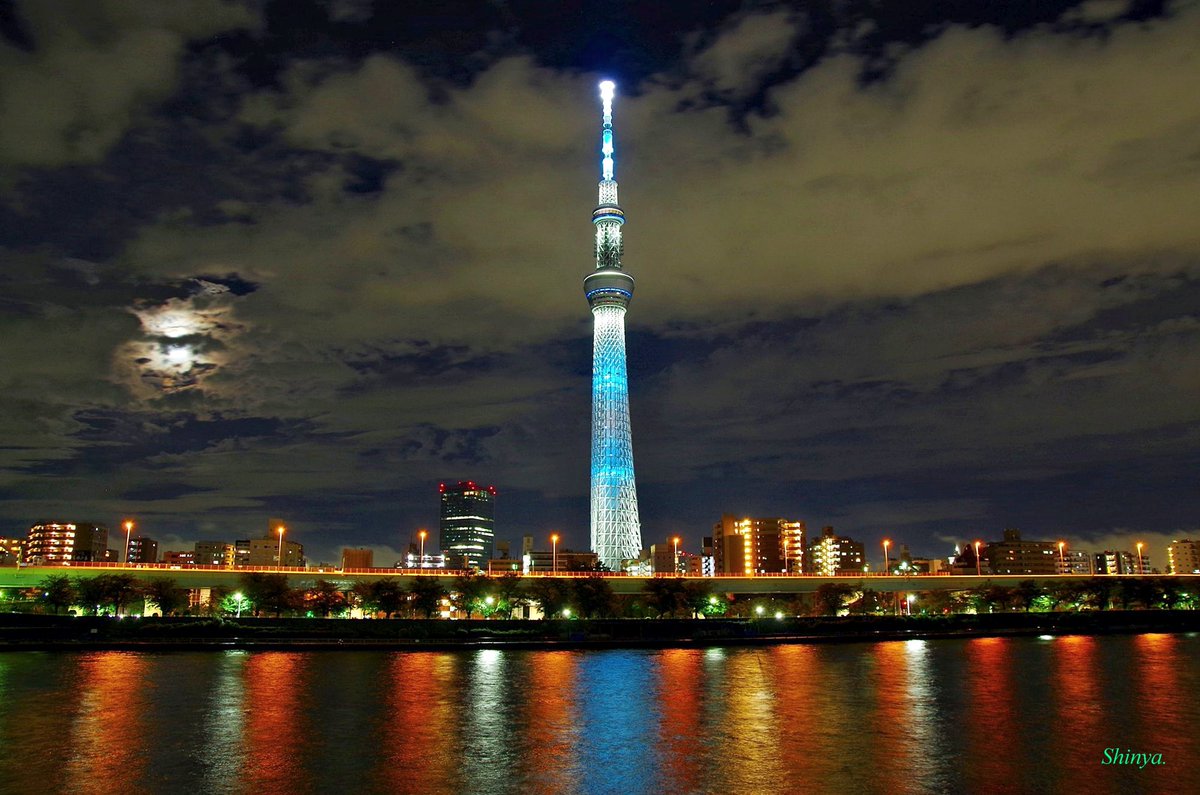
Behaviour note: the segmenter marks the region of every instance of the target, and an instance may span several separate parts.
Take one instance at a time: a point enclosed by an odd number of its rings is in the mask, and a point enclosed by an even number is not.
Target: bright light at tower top
[[[603,119],[605,128],[611,127],[612,119],[612,105],[615,94],[615,82],[606,79],[599,84],[601,97],[603,105]]]
[[[606,79],[599,84],[601,98],[603,103],[603,125],[602,150],[603,154],[602,167],[602,176],[605,181],[612,181],[614,177],[614,163],[612,158],[614,151],[612,135],[612,102],[615,95],[615,82]]]

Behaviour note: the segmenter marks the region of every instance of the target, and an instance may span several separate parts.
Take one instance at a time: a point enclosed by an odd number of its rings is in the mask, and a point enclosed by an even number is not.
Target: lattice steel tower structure
[[[642,544],[634,471],[629,410],[624,317],[634,290],[634,279],[624,271],[621,261],[623,251],[622,232],[625,216],[618,204],[613,155],[612,103],[616,86],[609,80],[599,84],[603,108],[602,149],[602,178],[599,183],[599,203],[592,215],[595,232],[595,270],[584,279],[584,291],[594,318],[591,472],[591,548],[608,568],[619,572],[622,560],[639,557]]]

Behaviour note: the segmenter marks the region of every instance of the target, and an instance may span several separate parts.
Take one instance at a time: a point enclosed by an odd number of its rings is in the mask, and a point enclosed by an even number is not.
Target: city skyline
[[[589,319],[580,312],[580,208],[592,203],[595,85],[605,77],[620,84],[626,202],[637,211],[635,271],[652,268],[626,329],[643,544],[701,537],[720,514],[793,517],[863,540],[870,552],[884,535],[924,556],[1005,528],[1098,551],[1142,539],[1161,565],[1170,538],[1196,536],[1200,367],[1200,174],[1194,164],[1200,11],[1194,3],[991,4],[948,11],[935,3],[906,3],[905,12],[803,3],[628,6],[624,13],[457,8],[439,19],[357,3],[256,6],[197,2],[183,9],[131,4],[0,7],[0,360],[0,536],[48,519],[117,525],[128,516],[158,542],[233,539],[277,516],[322,560],[346,545],[399,553],[418,527],[437,527],[436,483],[472,479],[498,486],[497,538],[561,533],[567,547],[588,548]]]

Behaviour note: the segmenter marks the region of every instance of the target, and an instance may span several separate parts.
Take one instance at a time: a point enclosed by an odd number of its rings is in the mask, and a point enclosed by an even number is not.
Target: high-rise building
[[[107,547],[108,531],[105,527],[89,523],[51,523],[31,525],[26,539],[24,561],[32,565],[62,565],[74,562],[98,562],[107,560],[109,556]]]
[[[1137,555],[1131,552],[1123,551],[1106,550],[1095,555],[1095,574],[1123,575],[1134,574],[1147,574],[1151,572],[1149,565],[1149,557],[1143,554],[1139,563]]]
[[[1079,550],[1064,550],[1058,559],[1058,566],[1055,572],[1059,574],[1086,575],[1093,575],[1094,562],[1092,553]]]
[[[720,521],[714,525],[712,540],[715,572],[719,574],[741,574],[748,576],[765,573],[800,573],[804,571],[803,538],[806,529],[805,522],[777,517],[767,518],[738,518],[729,514],[723,514]]]
[[[998,575],[1052,575],[1057,573],[1059,569],[1058,551],[1056,543],[1048,541],[1022,541],[1020,530],[1006,529],[1003,533],[1003,540],[999,542],[990,542],[982,551],[985,568]]]
[[[233,568],[236,560],[236,546],[227,542],[205,541],[199,541],[194,544],[194,557],[196,565],[205,566],[216,566],[224,568]],[[248,555],[248,546],[246,554]]]
[[[805,571],[822,576],[840,576],[861,575],[865,569],[865,548],[863,544],[848,537],[835,535],[833,527],[827,526],[822,529],[822,536],[809,544],[805,551]]]
[[[280,559],[280,541],[278,536],[268,536],[263,538],[253,539],[242,539],[235,541],[235,562],[236,566],[257,567],[275,567],[281,565],[287,567],[301,567],[305,565],[303,545],[295,542],[284,540],[282,546],[282,563]]]
[[[493,557],[496,490],[494,486],[480,486],[472,481],[459,481],[455,487],[443,483],[439,484],[441,507],[439,544],[450,568],[487,568],[487,560]]]
[[[626,218],[618,203],[618,186],[615,178],[612,106],[616,86],[609,80],[599,84],[603,106],[601,179],[599,183],[599,202],[591,217],[595,228],[595,270],[584,279],[584,291],[594,318],[590,511],[591,547],[609,570],[620,571],[625,560],[639,558],[642,542],[634,471],[629,408],[624,316],[634,290],[634,279],[624,271],[621,259],[623,252],[622,227]]]
[[[1168,574],[1200,574],[1200,542],[1184,539],[1182,540],[1173,540],[1168,546]]]
[[[134,536],[129,539],[127,558],[127,563],[154,563],[158,561],[158,542],[154,539],[143,536]]]

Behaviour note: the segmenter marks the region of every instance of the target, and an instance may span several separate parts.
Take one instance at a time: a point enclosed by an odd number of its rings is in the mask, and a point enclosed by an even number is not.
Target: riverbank
[[[866,642],[893,640],[978,637],[1200,631],[1200,611],[1160,611],[1139,610],[1047,613],[1007,613],[929,617],[857,616],[836,618],[682,619],[609,619],[537,621],[374,620],[267,618],[222,619],[73,617],[0,613],[0,651],[88,649],[163,650],[195,649],[328,650],[441,650],[491,648],[524,649],[582,649],[741,646],[795,643]]]

